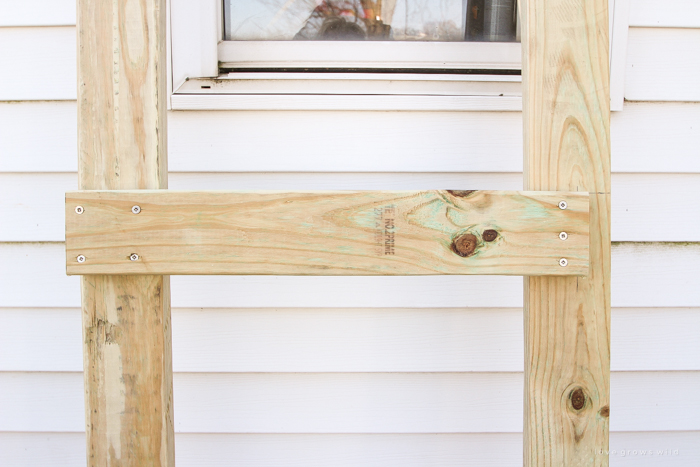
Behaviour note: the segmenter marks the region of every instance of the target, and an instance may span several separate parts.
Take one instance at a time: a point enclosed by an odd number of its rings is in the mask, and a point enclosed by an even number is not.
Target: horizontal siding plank
[[[19,28],[0,28],[0,61],[3,65],[0,69],[0,101],[51,100],[75,100],[77,91],[76,38],[76,27],[21,27]]]
[[[508,467],[522,466],[522,435],[514,433],[473,433],[469,434],[242,434],[176,434],[176,460],[178,467],[224,466],[237,465],[249,467],[287,466],[320,467],[449,467],[479,466]]]
[[[174,398],[178,415],[175,419],[176,430],[181,432],[304,433],[390,433],[517,432],[522,429],[522,375],[510,373],[414,374],[396,373],[275,374],[261,373],[257,374],[174,374]]]
[[[611,227],[612,241],[621,242],[696,242],[700,241],[700,216],[691,213],[700,213],[700,174],[612,174],[612,206]]]
[[[421,433],[520,432],[522,428],[522,373],[243,373],[239,374],[211,373],[175,373],[174,378],[175,430],[184,433]],[[611,431],[700,431],[700,372],[613,372],[611,376]],[[0,373],[0,431],[82,431],[84,425],[82,373]]]
[[[522,465],[522,436],[518,433],[417,434],[201,434],[177,433],[176,437],[176,464],[180,467],[212,467],[236,465],[255,467],[277,467],[282,466],[325,467],[329,465],[336,467],[455,467],[472,466],[517,467]],[[610,436],[610,467],[696,467],[700,458],[700,431],[677,431],[673,432],[613,432]],[[85,465],[85,436],[81,433],[0,433],[0,465],[19,467],[80,467]]]
[[[238,276],[172,276],[172,303],[174,307],[455,307],[522,307],[522,279],[518,277],[492,276],[362,277]],[[623,243],[612,245],[612,305],[616,307],[700,307],[700,243],[684,244]],[[59,243],[0,243],[0,307],[79,307],[79,276],[65,276],[64,244]],[[40,293],[26,286],[33,283],[40,288]]]
[[[455,171],[488,172],[487,167],[502,167],[501,171],[522,171],[522,126],[520,112],[355,112],[328,111],[321,114],[314,112],[232,112],[171,112],[169,119],[169,167],[171,171],[208,171],[257,172],[310,171],[316,172],[375,171],[417,171],[426,172]],[[366,128],[379,129],[367,132]]]
[[[613,113],[611,118],[612,172],[636,172],[659,173],[668,172],[679,173],[700,172],[700,158],[697,151],[700,146],[700,104],[692,103],[676,103],[672,102],[654,103],[646,102],[640,103],[626,102],[623,112]]]
[[[610,447],[609,458],[611,467],[690,467],[700,463],[700,432],[696,431],[676,432],[614,432],[610,434]]]
[[[77,173],[36,173],[32,174],[20,173],[0,173],[0,217],[3,221],[0,225],[0,241],[8,242],[27,241],[31,242],[42,241],[63,241],[65,237],[65,192],[77,189],[78,183]]]
[[[621,174],[612,175],[612,237],[613,241],[651,241],[700,242],[700,217],[688,214],[700,211],[700,174]],[[522,175],[518,173],[425,173],[419,174],[399,173],[175,173],[169,176],[169,188],[175,190],[348,190],[411,190],[456,188],[510,190],[522,189]],[[0,217],[5,221],[0,224],[0,242],[12,242],[63,241],[65,236],[64,215],[65,192],[77,189],[77,175],[73,173],[0,173]],[[683,193],[683,202],[678,202],[678,193]],[[654,219],[655,228],[650,228],[649,219]]]
[[[183,309],[175,308],[172,313],[174,372],[520,372],[523,368],[522,310],[518,309],[476,308],[399,309],[393,308],[335,309]],[[700,371],[700,308],[614,308],[612,312],[612,371]],[[0,313],[0,371],[82,371],[81,310],[67,308],[1,308]]]
[[[632,101],[700,101],[700,61],[696,58],[700,56],[700,29],[630,28],[628,36],[627,61],[625,88],[625,99]]]
[[[665,0],[662,4],[655,0],[631,0],[629,21],[629,25],[635,27],[681,27],[700,28],[700,3],[696,0]]]
[[[190,112],[178,111],[169,113],[169,157],[171,176],[176,172],[282,172],[318,172],[325,171],[394,172],[463,173],[467,172],[522,173],[522,125],[520,112],[474,112]],[[642,103],[626,102],[624,111],[612,114],[612,172],[700,173],[700,159],[696,155],[700,143],[700,103]],[[77,168],[77,119],[75,102],[24,102],[0,104],[0,172],[75,172]],[[342,144],[338,144],[338,131],[342,127],[342,135]],[[369,128],[381,128],[382,132],[365,132]],[[484,118],[486,124],[474,125],[474,121]]]
[[[82,353],[82,325],[80,309],[62,308],[55,309],[47,308],[32,309],[24,308],[0,308],[0,371],[82,371],[83,366]]]
[[[85,428],[83,377],[82,373],[27,373],[1,372],[0,377],[0,398],[3,402],[0,406],[0,431],[35,432],[83,432]]]
[[[0,27],[39,26],[70,26],[76,24],[76,2],[73,0],[34,0],[28,1],[6,0],[0,0]]]
[[[77,172],[77,108],[75,102],[66,101],[62,102],[40,102],[0,103],[0,164],[0,172]]]
[[[0,307],[61,307],[80,306],[80,276],[67,276],[65,272],[64,245],[57,243],[49,243],[9,244],[0,244]],[[35,283],[39,290],[30,290],[29,284]],[[57,261],[60,256],[61,261]]]
[[[177,450],[176,457],[178,467],[242,465],[260,467],[287,465],[291,466],[322,467],[330,465],[337,467],[398,467],[425,466],[436,467],[481,466],[515,467],[522,466],[522,435],[513,433],[474,433],[470,434],[354,434],[334,435],[312,434],[292,435],[182,434],[176,435]],[[648,433],[612,432],[610,436],[610,467],[695,467],[700,459],[700,432],[652,432]]]
[[[87,466],[85,433],[62,433],[0,432],[0,465],[8,467],[83,467]]]

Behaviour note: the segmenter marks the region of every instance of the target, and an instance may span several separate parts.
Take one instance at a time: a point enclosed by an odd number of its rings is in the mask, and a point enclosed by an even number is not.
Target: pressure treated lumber
[[[357,192],[178,192],[156,190],[152,191],[87,191],[66,193],[66,259],[68,274],[104,274],[115,271],[126,274],[269,274],[292,275],[422,275],[435,274],[584,275],[588,273],[588,193],[457,191]]]
[[[86,407],[87,460],[89,466],[174,466],[172,404],[172,379],[169,278],[158,275],[131,276],[89,275],[82,278],[82,297]],[[81,189],[158,189],[167,187],[166,144],[166,114],[165,0],[115,1],[78,0],[78,47],[79,184]]]
[[[525,188],[529,190],[570,190],[591,192],[590,271],[588,277],[531,277],[525,279],[525,369],[524,462],[526,466],[608,466],[610,331],[610,145],[609,116],[608,0],[530,0],[523,3],[523,64]]]

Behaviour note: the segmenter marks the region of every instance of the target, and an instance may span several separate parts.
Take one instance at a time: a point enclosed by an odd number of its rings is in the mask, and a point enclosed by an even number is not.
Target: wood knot
[[[467,197],[473,193],[477,191],[478,190],[448,190],[446,191],[456,197]]]
[[[496,230],[490,229],[486,230],[482,233],[482,237],[485,242],[491,242],[495,240],[498,236],[498,232]]]
[[[584,408],[586,401],[586,397],[585,393],[582,388],[578,387],[570,392],[570,397],[571,403],[573,408],[578,411]]]
[[[610,409],[608,405],[605,405],[599,410],[599,414],[601,417],[608,418],[610,413]]]
[[[462,257],[466,257],[470,256],[474,254],[477,248],[478,240],[476,236],[470,233],[466,233],[459,236],[453,240],[451,247],[454,253]]]

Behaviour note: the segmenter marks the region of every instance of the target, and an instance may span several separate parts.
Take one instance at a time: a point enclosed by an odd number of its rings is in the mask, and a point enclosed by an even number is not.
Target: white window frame
[[[170,109],[182,110],[464,110],[520,111],[522,107],[521,76],[508,74],[352,73],[268,73],[239,71],[220,74],[220,68],[275,68],[444,69],[520,70],[521,66],[521,48],[519,43],[355,42],[344,48],[343,56],[339,58],[337,48],[326,43],[309,41],[223,41],[223,16],[222,0],[169,0],[169,69]],[[611,84],[611,110],[622,110],[626,48],[630,0],[610,0]],[[470,57],[468,62],[461,57]]]

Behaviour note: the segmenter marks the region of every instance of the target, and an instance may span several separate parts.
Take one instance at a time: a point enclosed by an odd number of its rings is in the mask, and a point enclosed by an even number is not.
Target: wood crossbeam
[[[184,192],[162,190],[134,191],[82,191],[66,193],[66,261],[68,274],[265,274],[288,275],[416,275],[461,274],[586,276],[589,266],[589,194],[577,192],[434,191],[370,192]]]

